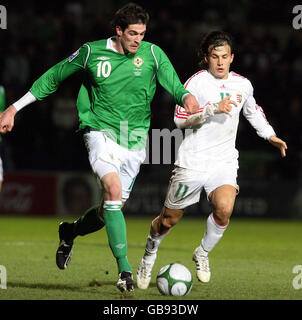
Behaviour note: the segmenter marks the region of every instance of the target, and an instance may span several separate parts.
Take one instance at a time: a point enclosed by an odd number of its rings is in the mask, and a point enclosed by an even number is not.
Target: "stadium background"
[[[155,43],[162,47],[171,60],[182,82],[198,70],[196,52],[202,33],[219,29],[230,32],[235,37],[235,59],[232,65],[232,70],[249,78],[254,86],[256,99],[280,138],[284,139],[288,145],[287,158],[281,159],[279,152],[265,141],[258,137],[247,121],[242,117],[238,132],[237,145],[240,155],[239,185],[240,189],[233,216],[271,217],[302,217],[301,119],[302,101],[300,89],[302,70],[302,30],[295,30],[292,25],[294,2],[256,1],[241,0],[235,1],[213,0],[200,1],[177,0],[164,2],[148,1],[137,1],[149,11],[151,20],[145,40]],[[22,110],[17,116],[14,131],[6,135],[1,146],[1,153],[4,165],[5,179],[0,197],[0,214],[31,215],[55,215],[78,216],[99,198],[99,193],[95,180],[90,171],[86,150],[80,135],[76,133],[77,121],[75,102],[81,79],[79,74],[64,82],[55,94]],[[31,85],[44,71],[72,53],[84,42],[110,37],[113,33],[109,23],[114,12],[128,1],[59,1],[43,2],[30,0],[23,3],[15,1],[1,2],[6,7],[8,15],[7,30],[0,30],[0,82],[6,89],[7,106],[14,102],[27,92]],[[162,163],[143,165],[125,209],[126,215],[157,215],[161,209],[172,166]],[[159,85],[152,106],[153,113],[151,129],[174,129],[173,118],[174,103],[172,99]],[[203,192],[200,204],[191,207],[187,214],[193,216],[206,216],[210,212]]]

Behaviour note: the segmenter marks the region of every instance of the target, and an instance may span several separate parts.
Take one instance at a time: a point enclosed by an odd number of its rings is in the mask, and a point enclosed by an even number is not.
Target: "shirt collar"
[[[116,36],[113,36],[107,39],[107,44],[106,48],[112,50],[113,50],[113,51],[118,53],[118,51],[114,48],[113,43],[113,39],[116,39]]]
[[[230,71],[228,74],[228,78],[226,79],[220,79],[213,76],[209,70],[207,70],[208,76],[212,79],[213,79],[217,81],[226,81],[230,79]]]

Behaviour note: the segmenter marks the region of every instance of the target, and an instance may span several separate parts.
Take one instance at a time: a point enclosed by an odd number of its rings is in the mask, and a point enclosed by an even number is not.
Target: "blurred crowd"
[[[198,62],[197,52],[201,37],[204,33],[215,30],[223,30],[231,33],[235,40],[235,58],[231,69],[236,72],[250,79],[254,87],[254,95],[259,105],[263,107],[269,121],[273,126],[278,136],[288,143],[288,156],[286,161],[280,159],[278,152],[257,136],[246,120],[242,118],[238,133],[237,146],[242,155],[241,171],[245,176],[275,179],[280,177],[287,179],[301,177],[301,151],[302,97],[300,93],[302,70],[302,31],[292,28],[292,9],[294,4],[287,2],[239,0],[235,1],[219,0],[192,1],[188,0],[176,0],[169,2],[140,2],[150,13],[151,19],[145,39],[158,45],[166,52],[173,64],[182,82],[198,70]],[[7,104],[13,103],[28,91],[34,81],[49,68],[78,49],[85,42],[109,37],[115,33],[109,22],[114,12],[127,1],[57,1],[45,2],[30,0],[22,3],[10,3],[6,6],[8,14],[8,30],[0,30],[0,83],[6,88]],[[2,148],[5,170],[90,170],[86,150],[80,134],[76,132],[78,123],[75,102],[81,82],[81,75],[75,75],[63,83],[57,92],[46,99],[22,110],[17,116],[14,131],[5,137]],[[173,119],[174,101],[159,85],[152,106],[153,114],[150,128],[174,128]],[[151,167],[146,166],[142,170],[149,171]]]

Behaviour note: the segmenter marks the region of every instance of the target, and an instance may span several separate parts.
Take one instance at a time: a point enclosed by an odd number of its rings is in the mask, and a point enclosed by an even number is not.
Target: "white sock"
[[[196,251],[197,255],[201,257],[208,257],[208,251],[204,250],[203,246],[202,245],[201,243],[197,248]]]
[[[172,229],[167,230],[165,233],[161,234],[154,232],[153,227],[153,225],[154,219],[151,224],[150,231],[149,235],[148,236],[146,245],[145,250],[144,258],[145,262],[153,262],[156,258],[156,254],[158,250],[158,248],[161,242],[164,238],[170,231]]]
[[[216,222],[213,216],[213,213],[211,213],[208,218],[207,220],[206,227],[206,231],[204,236],[201,242],[201,246],[200,251],[201,255],[206,255],[207,257],[207,252],[209,252],[212,250],[222,237],[224,232],[229,224],[222,226],[216,223]],[[206,253],[202,252],[202,251],[206,251]]]

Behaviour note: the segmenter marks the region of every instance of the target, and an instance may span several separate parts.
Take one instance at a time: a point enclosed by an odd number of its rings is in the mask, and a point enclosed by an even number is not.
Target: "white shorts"
[[[3,169],[2,160],[0,156],[0,182],[4,181],[3,180]]]
[[[124,202],[128,199],[136,177],[140,169],[140,165],[144,162],[146,155],[145,149],[141,150],[130,150],[121,146],[106,136],[103,131],[92,131],[84,134],[84,140],[88,153],[89,161],[93,171],[97,177],[98,181],[101,185],[100,181],[105,174],[112,172],[118,173],[122,186],[122,201]],[[102,163],[101,169],[96,170],[95,164],[97,160],[101,161]]]
[[[175,167],[172,173],[164,205],[170,209],[183,209],[195,203],[199,202],[201,193],[204,188],[208,199],[209,196],[212,191],[221,186],[226,184],[234,186],[239,193],[239,187],[237,184],[237,178],[238,162],[235,161],[230,163],[215,165],[209,170],[205,172],[201,172],[187,168]]]

